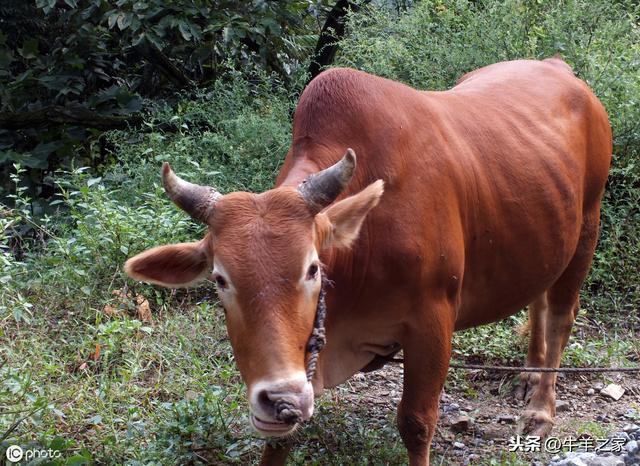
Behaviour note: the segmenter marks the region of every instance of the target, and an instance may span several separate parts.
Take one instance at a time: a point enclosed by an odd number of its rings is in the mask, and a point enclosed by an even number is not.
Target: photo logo
[[[17,445],[11,445],[6,451],[6,457],[8,461],[12,463],[16,463],[20,461],[23,457],[23,451],[21,447]]]

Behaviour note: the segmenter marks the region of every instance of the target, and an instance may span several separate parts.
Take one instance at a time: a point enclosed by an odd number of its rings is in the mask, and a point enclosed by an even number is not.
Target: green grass
[[[66,455],[86,453],[99,463],[116,464],[202,464],[234,461],[242,464],[257,460],[262,443],[249,429],[243,386],[234,364],[222,317],[207,287],[196,296],[174,295],[148,324],[135,319],[135,310],[122,309],[116,316],[105,316],[101,309],[87,309],[82,313],[36,315],[28,328],[6,319],[1,326],[6,342],[2,348],[2,412],[37,408],[33,415],[20,424],[7,443],[48,446],[58,438],[67,441]],[[364,398],[354,406],[342,394],[346,388],[338,388],[326,394],[319,402],[314,419],[297,434],[299,445],[291,457],[294,464],[369,464],[366,458],[377,458],[376,464],[406,464],[406,454],[395,425],[394,409],[373,412]],[[457,357],[516,364],[523,359],[522,345],[512,345],[514,333],[522,318],[517,316],[507,321],[458,334],[455,343]],[[590,330],[589,340],[576,340],[565,355],[565,363],[578,365],[626,363],[625,355],[639,354],[638,344],[622,335],[615,339]],[[447,389],[473,399],[473,383],[463,371],[451,371]],[[2,415],[0,427],[11,424],[19,415]],[[519,464],[504,457],[496,464]],[[101,349],[99,358],[94,358],[97,343]],[[578,333],[587,330],[578,325]]]

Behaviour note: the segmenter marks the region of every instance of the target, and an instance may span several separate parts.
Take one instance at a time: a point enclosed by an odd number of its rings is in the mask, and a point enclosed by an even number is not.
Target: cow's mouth
[[[288,424],[283,422],[277,421],[267,421],[263,420],[252,414],[251,417],[251,422],[254,428],[260,432],[266,435],[273,436],[285,435],[293,431],[297,426],[297,424]]]

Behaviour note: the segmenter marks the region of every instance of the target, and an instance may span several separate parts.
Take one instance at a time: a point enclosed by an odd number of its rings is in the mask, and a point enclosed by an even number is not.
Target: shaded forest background
[[[290,143],[290,124],[296,101],[309,80],[327,66],[350,66],[407,83],[419,89],[445,90],[466,72],[497,61],[520,58],[545,58],[559,53],[592,88],[607,108],[614,132],[614,156],[602,214],[602,232],[592,271],[582,292],[583,317],[590,326],[615,340],[628,341],[640,327],[640,8],[637,1],[574,0],[502,1],[493,0],[355,1],[303,0],[280,1],[164,0],[3,0],[0,6],[0,341],[0,441],[39,445],[55,444],[74,453],[78,462],[110,456],[170,463],[198,457],[185,437],[220,445],[216,455],[230,461],[255,450],[255,439],[241,437],[229,427],[239,420],[239,382],[223,336],[213,343],[201,335],[215,335],[225,326],[216,315],[212,287],[173,292],[127,281],[121,267],[129,256],[153,245],[196,239],[203,230],[171,205],[160,186],[159,167],[165,159],[186,179],[216,186],[222,193],[234,190],[262,191],[270,188]],[[192,342],[182,342],[194,355],[187,361],[175,353],[176,335],[193,333]],[[185,383],[206,393],[196,404],[183,400]],[[597,364],[601,347],[576,355],[578,363]],[[75,407],[96,395],[103,401],[99,408]],[[519,353],[484,355],[515,363]],[[210,389],[211,379],[219,380],[224,389]],[[149,397],[148,405],[136,408],[139,397]]]

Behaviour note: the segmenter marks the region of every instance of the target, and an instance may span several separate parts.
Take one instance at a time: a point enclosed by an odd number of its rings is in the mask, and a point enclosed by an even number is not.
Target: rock
[[[555,403],[556,411],[557,412],[566,412],[570,410],[571,408],[570,403],[564,400],[556,400],[556,405]]]
[[[640,430],[640,426],[639,426],[635,424],[628,424],[623,427],[623,431],[627,433],[627,434]]]
[[[587,391],[587,395],[591,396],[595,395],[595,390],[593,388],[589,388]]]
[[[477,454],[469,454],[466,458],[463,464],[465,465],[469,465],[476,464],[476,463],[480,458],[481,457]]]
[[[619,431],[621,432],[617,432],[612,435],[611,438],[620,438],[624,439],[625,442],[627,442],[631,439],[629,434],[623,431]]]
[[[571,453],[567,453],[564,459],[560,460],[555,460],[555,458],[559,458],[557,455],[552,458],[550,464],[554,466],[625,466],[625,462],[620,458],[612,456],[599,456],[591,452],[573,452]]]
[[[625,462],[621,458],[613,456],[604,457],[600,456],[591,459],[587,461],[587,466],[625,466]]]
[[[453,445],[454,449],[462,450],[466,448],[466,446],[464,443],[460,442],[454,442]]]
[[[463,415],[455,418],[451,421],[450,429],[454,432],[459,433],[468,431],[470,427],[473,423],[473,420],[467,416]]]
[[[559,466],[590,466],[584,461],[578,457],[573,457],[575,458],[571,458],[563,460],[557,463],[555,463]]]
[[[593,386],[594,390],[599,391],[603,389],[604,388],[604,384],[602,382],[598,381],[599,382],[595,382]]]
[[[515,424],[517,420],[517,416],[508,414],[499,414],[497,418],[497,421],[501,423],[510,424]]]
[[[450,403],[445,405],[444,404],[443,410],[445,413],[456,412],[460,410],[460,408],[459,404],[455,403]]]
[[[505,439],[505,433],[502,428],[498,425],[483,425],[482,429],[483,437],[488,440],[492,441],[496,439]]]
[[[625,391],[620,385],[616,384],[610,384],[603,389],[599,391],[601,395],[605,396],[617,401],[622,397]]]
[[[636,440],[635,440],[628,442],[625,447],[627,451],[630,455],[635,455],[639,453],[640,451],[640,446]]]

